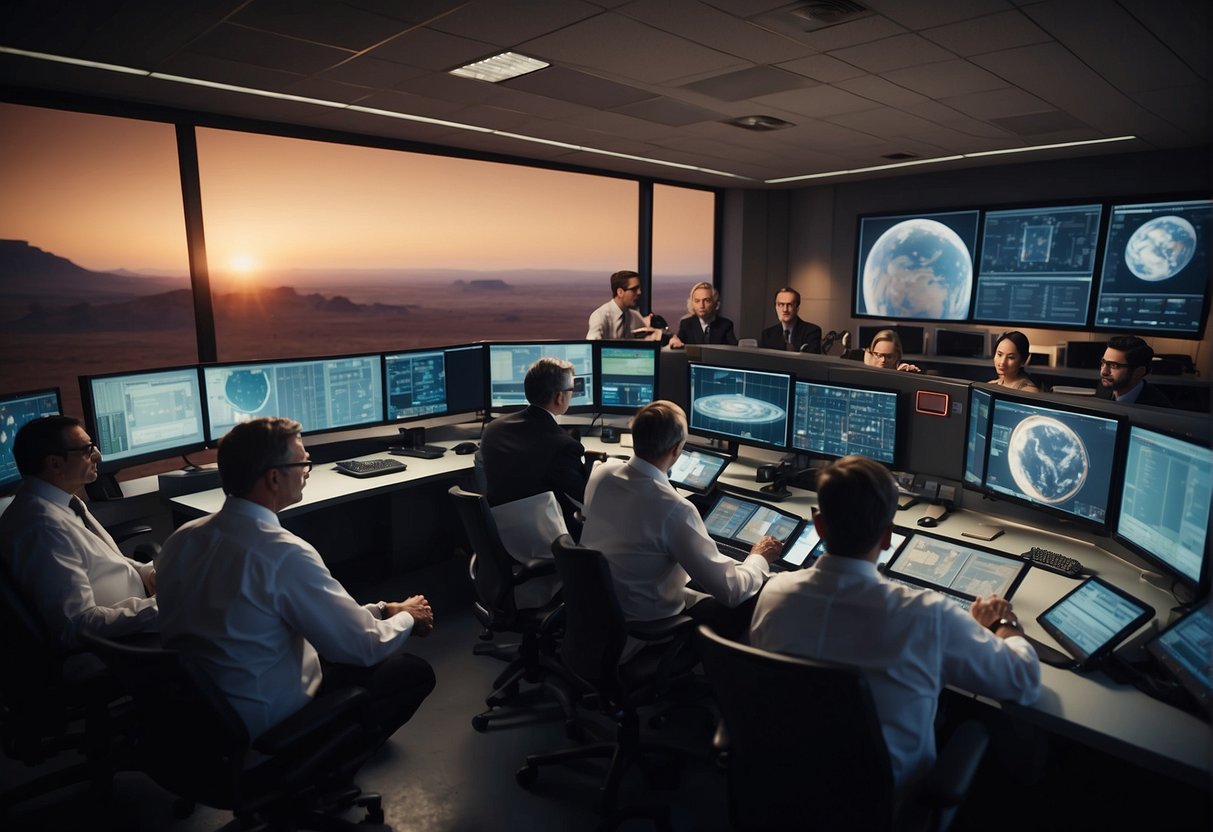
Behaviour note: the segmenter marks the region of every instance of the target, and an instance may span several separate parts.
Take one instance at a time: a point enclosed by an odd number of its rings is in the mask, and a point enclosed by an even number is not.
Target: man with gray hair
[[[680,320],[677,334],[669,341],[669,346],[674,349],[681,348],[688,344],[724,344],[736,346],[738,342],[732,321],[719,315],[720,295],[712,283],[700,282],[693,286],[687,302],[688,315]]]
[[[915,787],[930,770],[935,760],[934,722],[942,686],[952,684],[976,694],[1028,704],[1039,696],[1040,668],[1036,652],[1026,639],[1009,602],[995,595],[977,599],[968,612],[941,593],[887,582],[876,569],[879,553],[890,546],[898,495],[892,475],[878,463],[864,457],[847,456],[823,470],[816,481],[819,509],[813,520],[827,550],[811,568],[779,574],[770,580],[756,605],[750,636],[751,645],[776,652],[857,666],[865,671],[876,706],[900,796]]]
[[[754,544],[748,557],[740,563],[719,552],[695,507],[672,487],[666,474],[680,453],[688,435],[684,410],[670,401],[656,401],[638,410],[631,424],[635,456],[625,464],[613,459],[595,468],[586,490],[586,521],[580,543],[603,553],[609,564],[625,618],[634,621],[656,620],[684,612],[734,638],[744,637],[756,596],[769,572],[769,563],[779,557],[782,547],[778,540],[767,535]],[[688,587],[693,579],[705,592]]]
[[[277,513],[300,500],[312,466],[300,436],[301,425],[286,418],[261,418],[236,425],[219,443],[218,466],[227,500],[218,512],[183,525],[166,541],[158,558],[158,584],[164,645],[195,657],[228,699],[255,738],[304,706],[320,692],[352,685],[366,689],[370,696],[368,715],[384,740],[408,720],[435,686],[434,672],[422,658],[399,652],[410,635],[427,636],[433,625],[433,613],[425,597],[418,595],[399,602],[359,605],[330,573],[315,547],[283,528]]]

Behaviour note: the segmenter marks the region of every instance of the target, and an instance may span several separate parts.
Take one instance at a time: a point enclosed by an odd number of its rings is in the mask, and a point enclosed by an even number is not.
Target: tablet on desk
[[[669,480],[672,485],[697,494],[707,494],[712,491],[721,475],[732,459],[729,455],[705,449],[684,447],[669,473]]]
[[[807,568],[813,565],[820,556],[825,553],[825,544],[818,534],[814,525],[810,520],[791,543],[786,546],[779,561],[787,566],[797,568]],[[881,552],[877,562],[878,567],[886,564],[900,549],[907,539],[907,535],[895,531],[892,535],[890,547]]]
[[[1028,570],[1029,562],[1020,557],[919,532],[912,535],[909,540],[888,563],[887,574],[906,583],[936,590],[954,598],[967,608],[976,598],[995,594],[1009,600]]]
[[[748,549],[765,535],[772,535],[786,547],[800,529],[805,520],[797,515],[782,511],[764,503],[729,494],[721,494],[704,520],[709,535],[718,542],[735,549]]]
[[[1147,652],[1186,690],[1191,694],[1207,713],[1213,706],[1213,610],[1208,603],[1201,603],[1162,631],[1146,645]]]
[[[1038,616],[1037,620],[1046,631],[1073,656],[1079,668],[1089,667],[1106,655],[1125,638],[1155,615],[1154,609],[1138,599],[1098,578],[1089,578]]]

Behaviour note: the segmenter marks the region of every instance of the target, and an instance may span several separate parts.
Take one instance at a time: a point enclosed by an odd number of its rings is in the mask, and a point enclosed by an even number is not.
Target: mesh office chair
[[[925,830],[946,830],[970,785],[988,743],[988,733],[977,722],[967,722],[957,727],[920,794],[895,806],[892,769],[872,696],[862,671],[850,666],[782,655],[729,641],[706,626],[698,627],[695,640],[707,677],[716,695],[727,735],[727,762],[731,825],[738,830]],[[772,788],[772,784],[795,784],[791,787]]]
[[[472,727],[478,731],[485,731],[493,720],[513,713],[498,708],[516,698],[522,681],[541,684],[561,705],[571,729],[572,709],[565,670],[556,655],[562,620],[559,596],[540,608],[517,608],[514,595],[515,587],[533,578],[553,574],[556,566],[552,560],[533,559],[521,564],[507,552],[502,544],[487,500],[481,495],[454,486],[449,490],[475,555],[475,565],[472,577],[476,596],[474,611],[485,630],[485,639],[502,632],[522,636],[515,653],[502,653],[498,645],[477,645],[476,654],[488,653],[506,658],[509,663],[493,682],[493,690],[486,699],[487,710],[472,718]]]
[[[252,741],[244,723],[206,673],[188,657],[174,650],[126,645],[88,632],[81,634],[82,644],[102,658],[133,698],[136,717],[134,756],[139,768],[160,785],[182,799],[178,813],[186,815],[195,803],[233,811],[235,818],[227,828],[244,829],[258,823],[272,829],[355,829],[358,825],[329,813],[356,804],[366,808],[368,822],[383,823],[379,794],[361,794],[351,781],[355,772],[380,744],[381,735],[363,719],[367,693],[359,688],[342,689],[318,698]]]

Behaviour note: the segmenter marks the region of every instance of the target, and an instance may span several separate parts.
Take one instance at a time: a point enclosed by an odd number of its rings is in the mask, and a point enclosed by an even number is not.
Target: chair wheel
[[[483,714],[478,714],[472,718],[471,723],[474,730],[480,733],[486,732],[489,725],[489,718]]]
[[[538,775],[538,767],[527,764],[518,769],[515,776],[518,784],[524,788],[528,788],[536,782]]]

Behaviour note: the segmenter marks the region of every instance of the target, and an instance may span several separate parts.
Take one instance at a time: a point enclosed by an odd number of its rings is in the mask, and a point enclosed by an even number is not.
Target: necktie
[[[626,312],[617,319],[615,337],[617,339],[621,339],[625,337],[624,327],[624,323],[626,316]]]
[[[792,342],[792,332],[789,328],[784,330],[785,342],[785,350],[789,350],[789,351],[793,349]]]
[[[114,541],[95,520],[87,510],[83,502],[78,497],[73,495],[69,501],[69,506],[81,519],[84,525],[89,531],[100,539],[110,548],[120,553]]]

